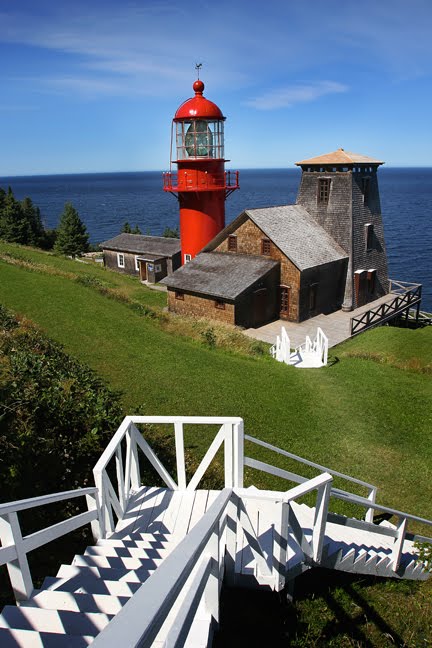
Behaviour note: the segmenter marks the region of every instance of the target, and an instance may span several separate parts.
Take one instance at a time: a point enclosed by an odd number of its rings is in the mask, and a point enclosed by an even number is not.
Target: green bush
[[[47,338],[28,323],[16,321],[6,309],[0,307],[0,439],[0,481],[3,499],[10,500],[80,487],[92,482],[91,470],[122,418],[119,396],[104,385],[94,372],[65,353],[61,346]]]

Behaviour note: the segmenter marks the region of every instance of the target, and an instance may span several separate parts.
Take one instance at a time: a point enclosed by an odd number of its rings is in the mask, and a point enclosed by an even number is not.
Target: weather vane
[[[202,66],[202,63],[196,63],[195,68],[197,71],[197,76],[199,80],[199,78],[200,70]]]

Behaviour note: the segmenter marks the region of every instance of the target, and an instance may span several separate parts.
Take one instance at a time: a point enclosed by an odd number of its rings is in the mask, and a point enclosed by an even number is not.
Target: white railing
[[[28,599],[34,589],[27,557],[28,553],[78,528],[90,523],[95,537],[100,535],[99,525],[100,513],[97,491],[95,487],[87,488],[46,495],[0,505],[0,565],[6,564],[12,588],[17,602]],[[18,514],[18,512],[63,501],[67,501],[84,495],[87,501],[88,511],[79,514],[26,536],[22,535]]]
[[[317,502],[311,541],[302,538],[302,550],[315,561],[319,562],[322,552],[332,476],[328,474],[323,474],[284,493],[225,488],[201,519],[93,642],[94,647],[126,645],[130,648],[149,648],[158,636],[174,606],[178,603],[175,618],[171,618],[164,645],[168,648],[183,647],[200,603],[215,624],[219,622],[219,597],[224,574],[228,582],[235,583],[235,562],[238,549],[239,529],[244,532],[261,574],[261,582],[265,582],[279,591],[285,586],[289,511],[291,502],[312,491],[317,490]],[[249,517],[244,502],[251,499],[280,503],[280,517],[275,526],[273,554],[267,556],[264,552]]]
[[[384,506],[376,503],[377,487],[368,483],[310,461],[247,435],[243,439],[259,445],[296,461],[304,465],[318,469],[324,473],[340,478],[364,487],[368,490],[368,498],[333,487],[330,491],[330,497],[342,500],[351,504],[365,508],[365,521],[363,522],[329,513],[326,518],[332,522],[354,527],[395,538],[392,550],[392,570],[396,572],[399,567],[405,539],[432,544],[432,538],[427,537],[416,534],[407,534],[407,527],[408,521],[414,522],[425,525],[432,526],[432,521],[427,519]],[[297,474],[245,456],[243,465],[292,481],[302,484],[307,484],[310,480]],[[373,523],[374,511],[388,514],[397,518],[396,529],[389,529],[380,527]]]
[[[224,445],[224,474],[226,487],[241,487],[243,483],[243,420],[239,418],[217,417],[132,416],[125,418],[94,468],[94,479],[100,495],[101,509],[101,532],[103,537],[115,529],[115,517],[121,520],[127,507],[131,493],[141,487],[141,475],[139,457],[139,452],[149,461],[169,489],[178,490],[195,490],[221,446]],[[184,425],[217,425],[219,430],[191,479],[187,484],[185,458]],[[175,438],[176,458],[176,480],[172,477],[137,428],[137,424],[150,425],[169,425]],[[110,467],[114,473],[113,459],[115,463],[116,489],[107,473]]]
[[[317,327],[317,333],[315,338],[312,342],[310,336],[306,336],[306,342],[296,347],[296,352],[301,355],[304,354],[314,354],[319,362],[321,362],[324,366],[327,365],[328,357],[328,339],[320,327]]]
[[[367,499],[369,507],[366,513],[365,520],[369,522],[373,522],[373,518],[374,510],[373,506],[375,502],[377,493],[377,487],[362,480],[347,475],[312,461],[303,458],[299,456],[248,435],[244,435],[244,440],[272,451],[278,454],[286,457],[306,466],[314,468],[324,473],[327,473],[363,487],[367,489],[368,493]],[[293,482],[301,484],[307,482],[308,478],[261,461],[245,456],[244,459],[244,465]],[[332,488],[332,493],[336,492],[354,497],[355,495],[346,491]]]
[[[281,335],[276,337],[276,343],[270,349],[270,353],[277,361],[282,362],[289,364],[290,360],[290,340],[285,328],[282,325],[281,330]]]

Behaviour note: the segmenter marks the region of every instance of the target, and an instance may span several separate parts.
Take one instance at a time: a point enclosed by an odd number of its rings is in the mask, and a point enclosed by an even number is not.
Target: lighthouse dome
[[[225,118],[217,105],[203,96],[204,84],[201,80],[196,80],[193,85],[193,89],[195,92],[195,96],[184,101],[176,112],[174,117],[174,121],[190,120],[192,118],[212,120],[225,120]]]

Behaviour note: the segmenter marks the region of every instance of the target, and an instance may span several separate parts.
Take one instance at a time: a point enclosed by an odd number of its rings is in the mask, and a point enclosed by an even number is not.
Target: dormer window
[[[318,181],[318,203],[323,204],[327,204],[329,200],[331,182],[330,178],[320,178]]]
[[[237,236],[235,235],[229,235],[228,238],[228,251],[231,252],[237,252]]]
[[[270,239],[264,237],[261,241],[261,254],[263,255],[270,256],[271,254],[271,243]]]

